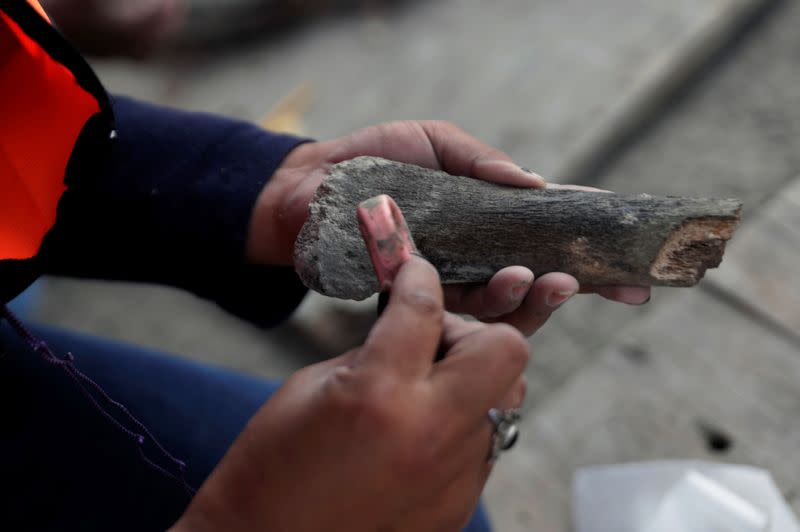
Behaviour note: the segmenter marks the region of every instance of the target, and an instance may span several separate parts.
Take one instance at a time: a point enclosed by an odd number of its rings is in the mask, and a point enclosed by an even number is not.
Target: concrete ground
[[[164,103],[258,120],[281,98],[303,84],[314,94],[311,106],[296,117],[311,135],[327,138],[376,121],[412,117],[448,118],[510,153],[521,162],[555,178],[579,177],[582,181],[618,191],[741,197],[745,202],[744,236],[735,238],[725,262],[698,289],[657,291],[647,308],[627,308],[588,295],[568,304],[531,342],[535,354],[527,373],[531,382],[523,448],[503,459],[487,493],[498,530],[567,530],[569,526],[569,486],[573,470],[582,465],[664,457],[699,457],[757,464],[774,470],[782,487],[798,509],[792,415],[800,404],[796,307],[790,270],[799,258],[791,236],[775,237],[774,225],[790,236],[798,228],[794,203],[780,203],[800,170],[800,73],[800,4],[795,2],[608,0],[601,2],[533,2],[509,0],[492,3],[453,0],[406,5],[398,10],[313,23],[281,39],[249,43],[246,47],[148,64],[97,63],[102,78],[114,89]],[[326,304],[314,297],[295,321],[267,334],[224,314],[213,306],[175,290],[47,280],[35,317],[42,321],[134,342],[271,377],[280,377],[332,350],[331,335],[317,319]],[[731,455],[711,453],[696,428],[698,419],[728,431],[736,444]],[[336,307],[342,321],[358,327],[342,344],[356,341],[365,324],[359,309]],[[741,393],[731,394],[729,383],[737,382]],[[764,17],[753,14],[768,4]],[[740,37],[730,40],[749,21]]]
[[[555,321],[572,338],[585,339],[589,330],[594,334],[594,348],[587,341],[564,363],[561,352],[545,351],[543,363],[564,380],[541,397],[526,420],[525,450],[501,463],[488,491],[492,512],[502,530],[568,530],[570,521],[571,481],[575,469],[588,465],[669,458],[692,458],[758,465],[771,471],[796,512],[800,507],[794,446],[797,440],[795,412],[800,405],[800,387],[797,382],[800,359],[799,290],[794,272],[800,262],[796,197],[800,164],[800,104],[795,88],[800,78],[796,57],[800,47],[800,4],[784,1],[735,43],[706,73],[671,102],[669,106],[587,182],[617,191],[651,191],[662,194],[691,193],[740,197],[745,202],[743,227],[730,244],[724,262],[695,290],[658,290],[647,310],[633,314],[597,303],[569,306]],[[721,452],[709,445],[703,428],[710,425],[730,438],[731,447]]]

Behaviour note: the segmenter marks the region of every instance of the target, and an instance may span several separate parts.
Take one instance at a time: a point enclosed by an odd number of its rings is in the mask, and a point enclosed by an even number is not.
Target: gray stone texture
[[[443,283],[486,283],[501,268],[516,265],[528,267],[536,276],[555,271],[571,274],[583,285],[692,286],[702,278],[707,268],[719,266],[726,243],[739,223],[740,202],[735,200],[615,194],[580,190],[520,188],[501,185],[375,157],[360,157],[334,165],[315,193],[309,208],[310,214],[297,239],[294,256],[295,268],[307,286],[322,294],[338,298],[361,300],[380,290],[354,214],[361,202],[384,193],[392,197],[401,209],[420,252],[437,268]]]

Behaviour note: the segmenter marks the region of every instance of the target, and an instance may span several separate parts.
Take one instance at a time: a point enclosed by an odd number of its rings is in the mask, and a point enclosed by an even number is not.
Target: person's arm
[[[266,325],[285,317],[300,301],[305,290],[292,268],[292,250],[314,192],[332,165],[360,155],[374,155],[513,186],[543,187],[543,179],[515,165],[507,154],[486,145],[449,123],[430,121],[395,122],[367,128],[335,140],[302,144],[302,139],[269,133],[249,124],[209,115],[178,112],[118,98],[114,102],[119,136],[105,170],[76,177],[61,201],[57,223],[47,238],[40,257],[45,273],[154,282],[185,288],[214,301],[237,314]],[[445,295],[449,310],[493,321],[504,321],[531,335],[543,324],[554,310],[580,289],[575,278],[555,271],[536,278],[528,269],[511,265],[499,271],[485,286],[449,286]],[[648,288],[626,287],[600,294],[626,303],[641,304],[650,296]]]
[[[307,292],[291,267],[257,266],[247,261],[245,248],[253,209],[260,192],[289,152],[304,140],[293,136],[270,133],[248,123],[205,114],[183,112],[150,105],[117,96],[113,101],[118,131],[107,162],[98,171],[74,176],[61,201],[56,225],[46,240],[39,258],[45,273],[82,277],[150,282],[179,287],[216,302],[237,315],[265,325],[287,316]]]

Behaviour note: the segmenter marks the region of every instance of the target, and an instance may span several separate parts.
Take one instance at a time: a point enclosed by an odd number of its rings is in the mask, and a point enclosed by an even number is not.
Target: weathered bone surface
[[[444,283],[484,282],[504,266],[525,265],[537,275],[556,270],[572,274],[582,283],[597,285],[611,284],[689,286],[696,284],[708,268],[719,266],[726,243],[738,225],[741,202],[734,200],[627,195],[567,190],[536,190],[507,187],[372,157],[361,157],[335,165],[311,201],[309,217],[295,244],[295,263],[298,274],[309,287],[325,295],[346,299],[365,299],[379,288],[357,225],[356,208],[361,201],[382,193],[390,195],[403,211],[419,251],[437,267]]]

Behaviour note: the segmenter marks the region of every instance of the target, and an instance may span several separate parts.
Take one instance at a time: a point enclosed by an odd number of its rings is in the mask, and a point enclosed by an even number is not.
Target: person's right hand
[[[488,464],[493,428],[486,412],[491,408],[507,409],[521,405],[526,388],[522,374],[528,359],[528,345],[518,331],[505,324],[468,323],[444,312],[442,290],[435,269],[424,260],[414,257],[403,266],[395,279],[389,304],[363,346],[337,358],[300,370],[258,411],[199,492],[173,530],[286,531],[460,530],[473,512],[492,465]],[[441,341],[447,356],[439,363],[432,363]]]

